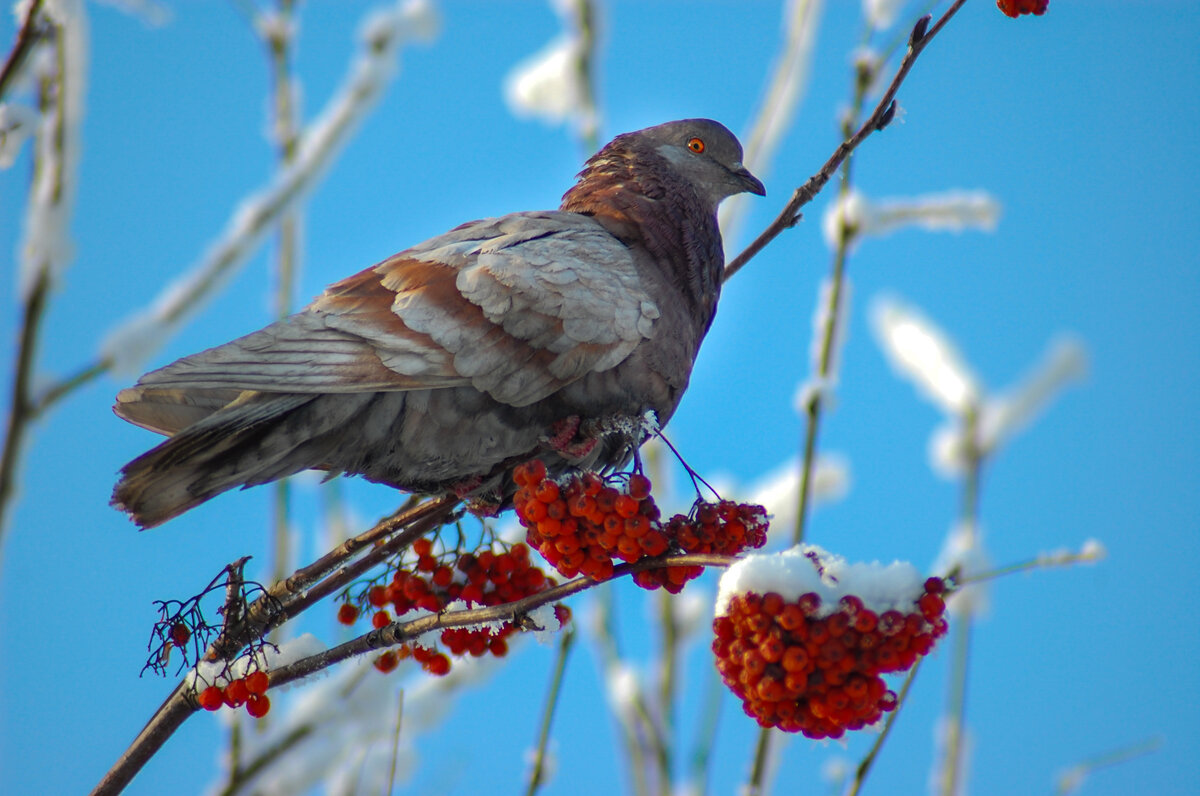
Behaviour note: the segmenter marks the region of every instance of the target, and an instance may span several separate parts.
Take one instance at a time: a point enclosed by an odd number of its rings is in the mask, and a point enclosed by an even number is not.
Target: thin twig
[[[957,794],[961,776],[967,701],[967,681],[970,658],[970,643],[972,628],[972,618],[969,612],[964,612],[954,628],[955,641],[948,686],[945,753],[940,774],[939,790],[945,796]],[[979,446],[978,427],[979,411],[974,407],[968,407],[963,416],[967,466],[963,487],[961,522],[969,534],[968,549],[978,544],[979,500],[983,452]],[[960,573],[956,570],[948,574],[956,579]]]
[[[397,539],[407,544],[447,517],[457,501],[453,499],[439,499],[403,509],[377,523],[374,527],[339,546],[335,550],[272,587],[248,607],[239,623],[232,627],[226,626],[208,648],[204,657],[210,660],[233,660],[248,643],[263,636],[279,624],[309,607],[316,601],[359,576],[364,560],[370,559],[373,565],[379,561],[368,555],[351,565],[338,567],[366,545],[373,545],[391,533],[398,534],[390,543],[373,546],[370,552],[375,554],[384,549],[391,556]],[[173,691],[93,790],[95,796],[120,793],[186,719],[198,709],[186,677]],[[324,589],[318,594],[307,587],[323,577]]]
[[[921,17],[910,34],[908,48],[891,83],[870,115],[851,136],[849,128],[843,132],[847,136],[817,173],[798,189],[776,219],[740,254],[726,266],[723,279],[727,280],[776,237],[799,221],[801,208],[813,199],[840,167],[843,173],[842,192],[848,191],[850,172],[850,154],[872,133],[882,129],[890,122],[895,112],[895,95],[924,48],[958,10],[965,0],[957,0],[932,27],[928,27],[929,17]],[[832,284],[822,337],[818,376],[822,380],[829,375],[840,307],[845,258],[850,234],[843,219],[839,243],[834,256]],[[792,543],[802,542],[807,517],[821,401],[820,392],[815,392],[805,409],[807,416],[796,523]],[[752,794],[762,793],[769,758],[772,734],[765,728],[759,732],[746,790]],[[853,111],[849,119],[854,119],[859,114],[871,80],[866,70],[859,69],[856,74]]]
[[[705,703],[701,713],[701,720],[691,760],[691,772],[690,781],[694,793],[702,795],[708,793],[709,766],[715,746],[725,688],[713,666],[708,667]]]
[[[594,5],[591,0],[575,0],[575,19],[579,43],[577,67],[581,94],[579,104],[581,118],[580,135],[585,152],[589,156],[599,149],[598,111],[595,100],[595,90],[594,67],[596,43],[596,18]]]
[[[929,17],[923,17],[917,24],[909,41],[909,46],[895,76],[874,110],[853,136],[842,143],[819,171],[794,192],[790,200],[772,223],[736,257],[726,265],[723,277],[726,281],[780,234],[800,221],[800,208],[811,202],[838,169],[840,165],[869,135],[884,127],[894,113],[893,103],[897,92],[918,57],[925,47],[962,6],[965,0],[956,0],[935,24],[927,28]]]
[[[610,583],[599,589],[596,599],[601,613],[601,620],[595,623],[606,679],[621,666],[622,660],[619,646],[615,615],[616,604],[613,587]],[[637,734],[637,729],[618,708],[614,708],[612,712],[622,733],[625,744],[632,793],[636,796],[646,796],[648,791],[643,750]],[[609,684],[611,692],[611,678]]]
[[[882,731],[878,734],[868,753],[863,758],[856,770],[855,777],[847,796],[857,796],[879,753],[884,743],[887,739],[905,701],[917,673],[924,658],[919,658],[909,671],[898,695],[896,708],[890,713],[885,721]]]
[[[36,362],[36,351],[49,293],[52,287],[54,263],[50,261],[50,255],[43,253],[45,259],[34,263],[36,275],[24,298],[17,359],[10,399],[10,409],[0,461],[0,551],[2,547],[8,511],[14,497],[18,465],[27,427],[36,418],[32,393]],[[47,201],[38,197],[44,182],[51,186],[48,202],[58,206],[64,197],[64,167],[66,140],[66,79],[63,63],[64,38],[60,29],[55,37],[58,67],[52,81],[44,80],[39,92],[39,104],[44,119],[52,111],[56,126],[49,133],[39,124],[38,136],[50,135],[57,155],[46,164],[42,146],[34,146],[33,177],[31,181],[29,201],[32,209],[35,202]]]
[[[111,364],[101,362],[90,365],[67,377],[60,379],[44,389],[36,399],[32,408],[33,416],[36,419],[53,407],[58,401],[105,373]]]
[[[8,509],[14,494],[17,469],[25,434],[34,414],[29,395],[32,382],[37,342],[51,280],[48,269],[42,269],[24,303],[15,375],[10,396],[10,409],[5,434],[3,451],[0,455],[0,544],[2,544]]]
[[[814,377],[818,386],[831,382],[834,369],[834,355],[842,311],[846,260],[854,234],[844,214],[839,214],[838,240],[833,255],[828,293],[825,297],[826,305],[822,308],[823,322],[820,329],[819,350]],[[824,398],[820,389],[815,389],[803,408],[806,422],[802,448],[795,524],[791,543],[796,546],[803,541],[811,505],[812,485],[816,462],[817,441]],[[761,794],[767,773],[766,768],[774,735],[768,727],[759,731],[748,782],[748,791]],[[872,71],[860,66],[856,68],[851,108],[844,121],[843,138],[850,135],[861,111],[873,77]],[[852,158],[848,156],[842,161],[839,197],[844,199],[850,191]]]
[[[450,628],[469,627],[507,621],[522,629],[539,629],[532,625],[528,615],[541,606],[559,602],[567,597],[595,587],[599,584],[584,575],[519,600],[494,606],[450,611],[427,615],[407,621],[397,621],[380,629],[373,629],[354,639],[272,671],[271,678],[272,685],[283,685],[311,675],[341,661],[377,650],[406,643],[426,633]],[[710,554],[684,554],[643,560],[614,567],[613,580],[644,570],[673,566],[687,566],[692,565],[726,567],[733,563],[733,557]]]
[[[400,749],[400,742],[403,720],[404,692],[403,688],[398,690],[398,704],[393,741],[392,753],[390,761],[387,794],[393,793]]]
[[[670,774],[674,755],[672,745],[676,736],[674,729],[675,688],[677,683],[679,662],[679,627],[676,614],[674,596],[664,590],[658,595],[661,629],[661,664],[659,675],[658,713],[663,727],[664,756],[662,776],[664,782],[670,782]]]
[[[1152,753],[1161,748],[1164,742],[1163,736],[1156,736],[1136,744],[1112,751],[1083,761],[1071,767],[1059,775],[1056,791],[1057,796],[1065,796],[1078,790],[1087,776],[1096,770],[1124,763]]]
[[[291,24],[293,16],[293,0],[278,0],[278,25],[261,27],[268,54],[273,86],[272,91],[274,122],[273,129],[277,137],[279,168],[284,171],[294,166],[298,150],[298,139],[293,89]],[[299,210],[296,206],[282,214],[279,220],[276,266],[275,313],[277,320],[290,315],[294,288],[296,263],[299,247]],[[290,510],[290,479],[284,478],[273,483],[273,580],[282,579],[289,570],[291,557]]]
[[[277,742],[257,755],[250,761],[239,769],[236,777],[231,776],[224,788],[219,792],[219,796],[233,796],[241,790],[246,783],[251,781],[260,771],[264,770],[276,760],[314,732],[316,728],[312,723],[296,727]]]
[[[40,37],[37,27],[37,18],[44,0],[31,0],[21,25],[18,31],[12,48],[8,54],[3,65],[0,69],[0,102],[4,99],[13,81]]]
[[[575,639],[575,631],[568,627],[562,635],[543,714],[533,765],[527,790],[527,796],[533,796],[544,782],[545,761],[551,725],[559,700],[567,659]]]

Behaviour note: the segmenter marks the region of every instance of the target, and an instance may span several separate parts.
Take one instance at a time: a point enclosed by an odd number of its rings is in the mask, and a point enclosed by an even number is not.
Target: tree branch
[[[40,33],[37,29],[37,18],[44,0],[31,0],[24,19],[18,32],[12,48],[0,70],[0,101],[2,101],[15,77],[20,71],[25,61],[40,37]]]
[[[776,218],[762,233],[725,267],[723,280],[727,280],[784,231],[794,226],[801,218],[800,209],[811,201],[824,187],[842,163],[870,134],[886,127],[895,113],[894,101],[897,93],[916,60],[925,47],[962,6],[965,0],[956,0],[933,26],[929,27],[930,16],[922,17],[915,25],[909,40],[908,48],[895,76],[872,113],[852,136],[841,143],[820,170],[794,191],[792,197]]]

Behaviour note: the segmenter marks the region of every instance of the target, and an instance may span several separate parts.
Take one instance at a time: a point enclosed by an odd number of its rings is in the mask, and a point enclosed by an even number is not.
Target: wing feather
[[[304,310],[245,337],[182,359],[147,375],[118,399],[117,414],[154,430],[172,433],[248,391],[307,394],[406,391],[470,385],[509,405],[524,406],[544,398],[591,371],[611,369],[625,359],[641,341],[652,337],[659,310],[644,288],[630,250],[589,217],[571,212],[522,213],[469,223],[401,253],[333,285]]]

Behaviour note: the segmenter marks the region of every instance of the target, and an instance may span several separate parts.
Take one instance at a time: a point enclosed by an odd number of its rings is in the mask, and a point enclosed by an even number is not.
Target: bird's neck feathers
[[[642,244],[655,259],[707,326],[711,321],[720,287],[724,259],[715,206],[703,199],[693,186],[678,176],[664,157],[644,147],[627,146],[619,137],[587,161],[576,183],[563,197],[561,210],[592,216],[616,237],[631,245]]]

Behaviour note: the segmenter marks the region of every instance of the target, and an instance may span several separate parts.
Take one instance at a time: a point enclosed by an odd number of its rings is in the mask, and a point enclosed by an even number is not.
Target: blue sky
[[[1058,333],[1074,333],[1088,348],[1091,372],[985,467],[981,518],[991,559],[1002,564],[1097,537],[1110,552],[1100,565],[1006,577],[991,588],[991,610],[974,631],[967,715],[972,739],[970,793],[1051,793],[1058,769],[1155,737],[1163,741],[1157,753],[1093,774],[1082,793],[1195,793],[1200,641],[1193,618],[1200,558],[1200,277],[1200,157],[1194,135],[1200,124],[1200,12],[1190,0],[1052,0],[1046,17],[1008,20],[987,0],[972,0],[922,56],[900,94],[903,118],[865,144],[854,162],[856,187],[874,198],[965,188],[989,190],[1004,207],[995,233],[908,231],[864,241],[848,262],[854,292],[835,410],[824,419],[820,444],[850,461],[853,485],[845,500],[817,511],[809,538],[848,557],[932,563],[957,512],[959,487],[930,470],[925,448],[941,414],[893,374],[869,330],[867,306],[882,291],[905,297],[947,331],[986,386],[999,390],[1020,380]],[[267,560],[268,489],[226,495],[153,532],[141,533],[106,504],[116,470],[155,439],[110,414],[112,396],[132,379],[105,376],[63,402],[30,436],[0,574],[0,770],[11,792],[77,793],[94,785],[167,693],[171,683],[139,675],[156,599],[189,596],[241,554]],[[274,155],[265,138],[268,77],[263,50],[233,3],[171,3],[172,21],[154,28],[107,5],[89,4],[91,51],[78,199],[71,231],[77,255],[52,301],[39,358],[41,374],[62,374],[89,360],[103,336],[201,256],[241,199],[270,180]],[[299,297],[468,219],[555,206],[581,164],[581,145],[567,129],[515,118],[502,97],[502,76],[560,32],[558,20],[545,3],[446,3],[439,37],[404,51],[400,73],[306,206]],[[796,453],[802,429],[791,400],[807,373],[812,307],[830,258],[819,227],[827,196],[730,283],[669,436],[700,473],[751,483]],[[598,64],[602,138],[670,119],[704,115],[746,132],[781,38],[777,2],[608,3]],[[440,731],[422,740],[412,792],[512,792],[522,787],[523,751],[532,745],[553,649],[527,643],[484,689],[463,696]],[[832,0],[822,16],[809,90],[743,229],[760,230],[836,146],[836,115],[849,98],[848,52],[860,42],[859,3]],[[609,793],[623,782],[595,657],[584,643],[571,661],[556,731],[560,772],[549,793]],[[950,656],[942,650],[923,671],[868,786],[879,793],[924,792]],[[268,243],[156,357],[153,366],[256,329],[270,320],[271,247]],[[302,3],[298,69],[307,119],[339,85],[366,2]],[[197,792],[214,777],[222,736],[215,720],[193,718],[132,785],[131,793]],[[791,741],[776,776],[782,792],[824,793],[818,771],[832,755],[858,760],[870,736],[840,746]],[[714,764],[714,792],[729,793],[747,769],[755,729],[727,699]],[[0,252],[16,251],[29,169],[28,153],[0,177]],[[344,492],[362,522],[391,510],[398,498],[386,489],[356,482]],[[681,728],[696,724],[708,663],[702,642],[689,660]],[[16,339],[15,265],[0,283],[0,335]],[[630,582],[617,585],[624,625],[643,623],[648,604]],[[302,485],[296,502],[302,531],[320,524],[316,494]],[[307,628],[333,642],[339,631],[321,616]],[[12,372],[14,345],[0,348],[0,373]],[[13,40],[12,19],[0,22],[0,43]],[[630,634],[631,656],[650,655]]]

